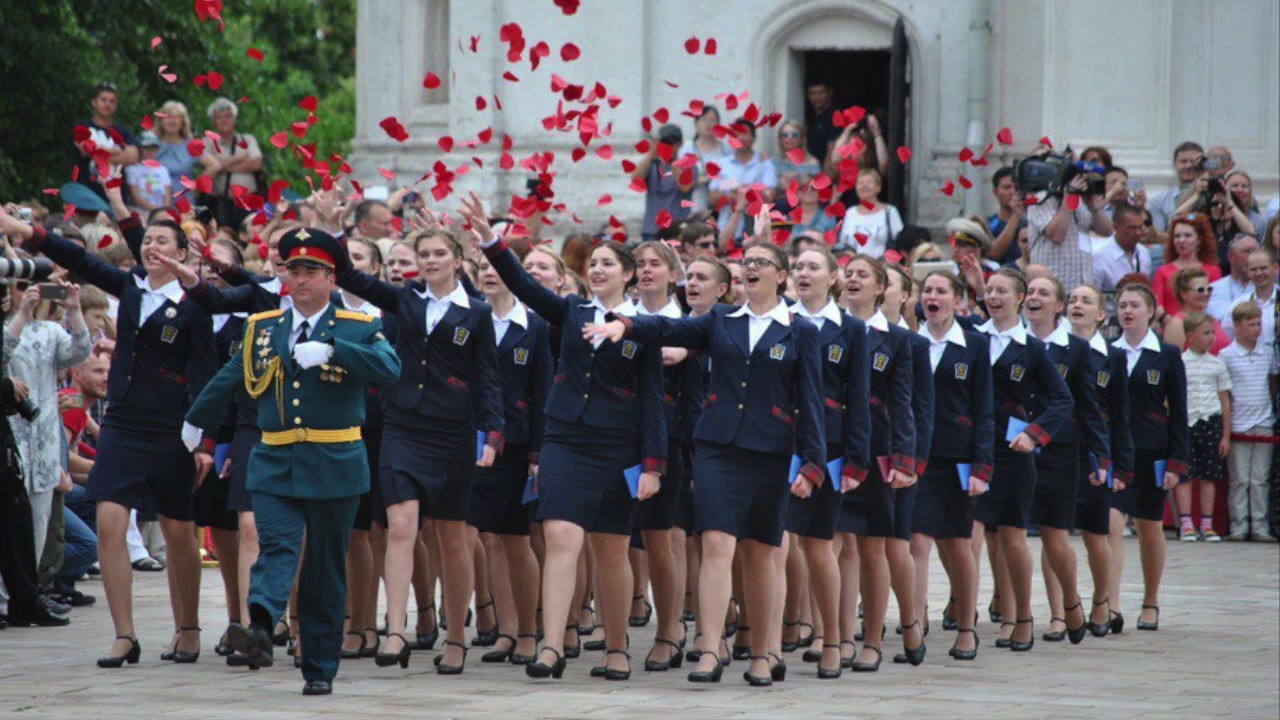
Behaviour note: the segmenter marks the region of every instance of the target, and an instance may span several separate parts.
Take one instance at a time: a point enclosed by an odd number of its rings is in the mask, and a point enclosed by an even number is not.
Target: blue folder
[[[962,490],[968,493],[969,487],[969,480],[972,474],[972,465],[968,463],[958,463],[956,466]]]
[[[522,494],[521,503],[526,505],[538,499],[538,495],[535,485],[536,481],[533,476],[529,476],[526,481]]]
[[[788,480],[789,484],[794,484],[798,476],[800,469],[804,466],[804,462],[798,455],[793,455],[791,461],[788,476]]]
[[[1109,472],[1101,469],[1099,465],[1097,457],[1093,452],[1088,453],[1091,471],[1095,474],[1105,479],[1107,488],[1113,488],[1114,483],[1113,478],[1114,473]]]
[[[631,467],[624,469],[623,474],[632,498],[638,498],[638,489],[640,477],[642,473],[642,466],[638,464]]]
[[[1155,484],[1157,488],[1163,487],[1163,477],[1167,470],[1168,461],[1163,459],[1154,461],[1155,479]]]
[[[841,456],[827,463],[826,468],[828,473],[829,479],[837,490],[840,488],[843,468],[845,464],[845,458]]]
[[[482,457],[486,442],[486,433],[483,431],[476,431],[476,460],[479,461]]]
[[[1005,439],[1006,443],[1011,443],[1018,434],[1026,430],[1030,424],[1015,417],[1009,417]],[[1041,447],[1037,445],[1033,451],[1035,453],[1041,452]]]

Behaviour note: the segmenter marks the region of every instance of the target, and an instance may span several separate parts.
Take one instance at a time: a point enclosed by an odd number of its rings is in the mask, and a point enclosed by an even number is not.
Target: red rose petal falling
[[[905,165],[912,157],[912,150],[906,146],[899,146],[896,151],[900,163]]]
[[[717,51],[717,41],[713,38],[709,38],[705,41],[704,48],[705,55],[716,55]]]
[[[1077,210],[1081,203],[1081,196],[1077,194],[1072,193],[1066,195],[1066,206],[1073,212]]]
[[[697,53],[701,46],[701,41],[696,37],[691,37],[685,41],[684,48],[687,53],[692,55]]]
[[[948,181],[939,189],[943,194],[949,197],[953,195],[955,190],[955,185],[952,181]]]
[[[441,78],[433,72],[428,71],[424,77],[423,82],[423,87],[429,90],[439,88],[441,85]]]
[[[396,177],[394,171],[388,169],[382,168],[377,168],[378,173],[383,177],[389,182],[395,182]]]
[[[264,61],[264,53],[259,49],[252,47],[246,51],[246,55],[252,59],[260,63]]]
[[[580,50],[574,43],[565,43],[560,50],[560,57],[565,62],[570,62],[579,58],[581,54]]]
[[[318,106],[318,102],[315,96],[311,96],[309,95],[300,100],[298,104],[300,108],[309,112],[315,112]]]
[[[1013,136],[1010,128],[1004,127],[997,133],[996,138],[999,143],[1003,145],[1013,145]]]

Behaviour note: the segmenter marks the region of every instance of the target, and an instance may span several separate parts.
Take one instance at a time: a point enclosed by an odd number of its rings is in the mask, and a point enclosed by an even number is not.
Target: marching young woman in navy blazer
[[[253,314],[293,306],[281,279],[256,276],[215,251],[213,246],[192,235],[192,250],[201,253],[205,264],[214,270],[221,281],[203,280],[182,263],[168,263],[167,268],[177,276],[192,301],[212,316],[230,313]],[[244,390],[239,390],[235,402],[237,418],[229,456],[231,464],[231,479],[227,495],[227,509],[236,514],[238,538],[237,573],[241,618],[247,618],[250,571],[259,554],[259,540],[252,504],[252,495],[247,487],[247,470],[251,452],[262,436],[257,421],[257,405]],[[285,233],[298,227],[297,223],[283,223],[268,234],[269,262],[280,263],[276,247]],[[290,620],[296,619],[296,598],[291,598]],[[292,633],[295,638],[298,632],[294,626]],[[290,651],[299,658],[294,647]],[[291,632],[286,624],[284,633]]]
[[[491,468],[479,468],[473,481],[467,523],[476,528],[485,546],[499,631],[493,650],[481,657],[487,663],[509,661],[523,666],[533,661],[537,649],[536,620],[539,568],[529,542],[529,506],[523,502],[526,479],[537,475],[539,454],[545,429],[545,406],[554,369],[550,348],[548,323],[516,300],[487,259],[480,260],[479,285],[493,311],[498,370],[503,389],[506,444],[503,453]]]
[[[702,531],[703,558],[699,580],[699,617],[705,621],[697,667],[689,676],[691,682],[718,682],[723,672],[720,630],[711,631],[711,623],[726,616],[730,594],[732,558],[741,539],[749,617],[753,627],[751,666],[743,677],[754,686],[766,686],[786,675],[780,656],[772,663],[766,653],[780,644],[780,627],[773,623],[777,584],[774,555],[782,543],[788,496],[806,497],[825,480],[826,445],[822,404],[822,379],[817,330],[810,322],[794,321],[780,295],[786,284],[786,259],[776,244],[756,241],[745,250],[744,269],[747,303],[741,307],[717,305],[705,316],[675,320],[656,316],[615,319],[607,324],[588,325],[585,334],[620,341],[626,336],[643,343],[687,348],[709,354],[712,368],[706,401],[695,431],[696,452],[694,494],[697,528]],[[788,477],[793,455],[802,465],[788,491]]]
[[[1047,355],[1044,343],[1028,335],[1020,315],[1027,288],[1021,272],[1004,268],[988,278],[982,297],[991,319],[977,329],[987,336],[992,359],[995,447],[993,477],[987,494],[975,501],[974,522],[996,530],[995,535],[1006,564],[1014,596],[1002,599],[1005,620],[1013,613],[1016,619],[1010,641],[1011,651],[1029,651],[1035,643],[1031,606],[1032,561],[1026,542],[1026,529],[1030,523],[1036,485],[1035,461],[1031,453],[1038,447],[1044,449],[1068,421],[1074,404],[1061,376]],[[1010,441],[1005,440],[1009,423],[1014,418],[1029,424]],[[1033,422],[1030,413],[1033,394],[1044,410]]]
[[[693,501],[694,431],[702,409],[710,376],[710,355],[706,353],[695,353],[685,364],[685,375],[683,379],[682,438],[687,461],[677,506],[677,524],[686,534],[686,584],[685,607],[687,613],[693,613],[696,624],[695,645],[697,636],[704,633],[704,621],[695,613],[698,606],[698,578],[701,567],[701,535],[697,531]],[[706,315],[719,303],[733,303],[732,276],[727,266],[717,258],[702,256],[690,261],[686,273],[685,296],[692,318]],[[699,651],[694,646],[685,654],[689,662],[697,662]]]
[[[542,583],[544,644],[537,661],[526,666],[526,674],[534,678],[560,677],[564,669],[564,639],[576,583],[577,565],[586,534],[590,532],[597,565],[597,590],[608,650],[593,675],[619,681],[630,678],[630,660],[627,651],[627,612],[632,582],[628,551],[638,503],[658,493],[665,468],[668,439],[662,402],[661,343],[630,340],[614,342],[585,340],[580,327],[603,321],[609,313],[634,313],[625,293],[635,276],[634,258],[625,247],[614,242],[599,246],[591,252],[588,279],[596,298],[589,302],[576,295],[561,297],[531,277],[504,243],[489,227],[481,201],[473,194],[463,201],[462,212],[490,263],[515,296],[548,321],[561,328],[561,356],[546,404],[547,427],[540,456],[538,483],[540,517],[547,548]],[[623,472],[640,464],[636,499],[631,493]]]
[[[1092,473],[1088,447],[1080,446],[1080,469],[1074,527],[1081,530],[1093,582],[1092,606],[1087,627],[1094,636],[1101,637],[1123,629],[1123,617],[1110,611],[1112,587],[1112,548],[1109,542],[1109,521],[1115,482],[1123,484],[1131,480],[1134,466],[1126,359],[1123,351],[1109,345],[1098,330],[1107,317],[1103,296],[1094,286],[1084,285],[1074,289],[1069,298],[1067,315],[1073,335],[1086,341],[1090,350],[1087,354],[1090,391],[1094,393],[1102,422],[1107,430],[1113,477],[1112,481]],[[1062,591],[1051,571],[1045,577],[1051,606],[1062,607]],[[1114,550],[1122,553],[1122,545]]]
[[[919,479],[912,520],[911,554],[916,566],[915,599],[916,617],[924,616],[927,609],[928,569],[929,556],[934,540],[938,541],[940,555],[945,553],[959,631],[949,655],[958,660],[974,660],[978,641],[973,622],[977,597],[977,570],[969,539],[973,531],[973,497],[985,493],[992,476],[994,423],[988,342],[982,334],[964,331],[956,321],[955,310],[965,292],[957,276],[945,271],[932,271],[925,279],[920,299],[926,321],[917,332],[930,343],[925,355],[931,366],[934,389],[934,429],[927,462],[917,464]],[[969,465],[968,477],[964,477],[960,464]]]
[[[859,657],[850,659],[849,664],[855,671],[877,670],[881,656],[880,645],[889,598],[890,574],[886,543],[899,534],[895,490],[915,483],[915,429],[911,385],[913,376],[912,333],[892,324],[880,308],[890,287],[888,272],[879,261],[859,254],[846,265],[846,295],[852,315],[865,321],[870,377],[871,466],[867,480],[845,495],[838,527],[844,535],[840,556],[842,589],[840,645],[854,643],[859,587],[864,606],[863,633],[866,642]],[[923,661],[922,641],[909,599],[901,623],[908,640],[914,642],[911,658]],[[894,292],[897,309],[901,307],[901,293]],[[882,458],[888,461],[884,469],[879,465]]]
[[[877,473],[868,474],[870,462],[869,447],[872,441],[870,378],[867,328],[862,320],[843,311],[835,301],[840,292],[838,264],[828,248],[824,244],[801,252],[791,267],[798,299],[792,308],[795,314],[818,327],[818,348],[821,360],[826,457],[829,462],[844,457],[850,491],[842,496],[841,479],[832,478],[818,487],[808,498],[790,500],[786,527],[791,539],[798,541],[808,571],[809,589],[819,612],[823,639],[836,637],[840,626],[841,575],[836,559],[833,542],[843,499],[870,486]],[[839,642],[824,642],[817,672],[819,679],[837,679],[842,671]],[[800,596],[790,585],[801,580],[784,575],[793,605]],[[888,582],[886,571],[882,588],[887,596]]]
[[[646,658],[644,667],[648,671],[663,671],[682,666],[684,638],[681,621],[685,582],[683,562],[677,562],[673,530],[676,526],[676,512],[684,474],[683,424],[682,416],[684,381],[689,352],[682,348],[663,348],[663,400],[668,438],[666,481],[657,494],[639,505],[637,513],[637,527],[643,541],[657,616],[657,629],[654,646]],[[656,315],[669,318],[681,318],[684,314],[673,294],[680,271],[680,262],[674,251],[662,241],[648,241],[637,246],[634,251],[637,267],[637,315]]]
[[[1137,624],[1138,630],[1157,630],[1159,618],[1159,588],[1164,568],[1166,548],[1162,522],[1168,491],[1187,476],[1189,449],[1185,368],[1178,348],[1158,340],[1150,327],[1156,308],[1155,298],[1149,287],[1138,283],[1123,287],[1117,299],[1116,310],[1123,333],[1112,345],[1125,353],[1130,403],[1130,424],[1134,445],[1134,470],[1132,478],[1114,497],[1110,530],[1114,549],[1124,526],[1124,514],[1133,517],[1140,541],[1144,588],[1142,607]],[[1119,610],[1118,585],[1123,569],[1123,554],[1113,554],[1112,609]],[[1163,477],[1156,477],[1156,461],[1165,461]]]
[[[404,637],[408,593],[421,507],[434,522],[442,556],[441,581],[446,615],[456,620],[448,626],[442,659],[435,667],[439,674],[461,674],[465,665],[465,625],[456,619],[465,618],[474,583],[474,569],[465,520],[475,467],[491,467],[504,444],[505,415],[497,365],[491,307],[469,296],[458,278],[462,268],[463,247],[449,231],[433,227],[410,235],[417,256],[421,282],[409,281],[402,287],[393,286],[344,263],[337,275],[338,287],[366,299],[397,320],[396,351],[405,370],[387,390],[375,507],[385,513],[388,536],[384,568],[388,613],[388,636],[376,658],[378,666],[407,665],[411,648]],[[477,451],[477,427],[484,434],[483,446]]]
[[[1110,450],[1106,427],[1098,406],[1088,343],[1070,333],[1070,324],[1060,317],[1066,306],[1066,293],[1059,280],[1050,276],[1032,279],[1028,284],[1025,312],[1030,334],[1044,342],[1047,355],[1069,388],[1074,404],[1073,412],[1054,441],[1035,456],[1037,482],[1033,504],[1033,521],[1039,526],[1042,540],[1041,564],[1047,587],[1051,581],[1058,583],[1057,594],[1050,592],[1051,625],[1041,639],[1055,643],[1067,638],[1077,645],[1087,633],[1088,616],[1079,600],[1076,557],[1069,538],[1075,522],[1082,450],[1086,452],[1085,475],[1094,474],[1087,453],[1092,453],[1098,472],[1104,474],[1110,470]],[[1046,409],[1042,399],[1037,396],[1030,413],[1038,421]]]
[[[21,222],[0,209],[0,231],[12,238],[24,238],[27,251],[41,252],[60,265],[119,299],[116,343],[108,385],[109,406],[100,432],[96,460],[88,481],[88,497],[97,503],[97,523],[102,577],[116,635],[111,651],[97,662],[103,668],[138,662],[140,651],[133,622],[131,582],[132,573],[125,541],[131,508],[157,511],[167,547],[173,617],[180,634],[172,660],[183,664],[197,661],[200,651],[198,613],[200,562],[192,521],[194,487],[212,467],[213,438],[208,439],[194,455],[183,446],[180,434],[186,410],[219,366],[209,316],[186,298],[173,274],[156,258],[161,255],[184,261],[188,241],[179,226],[168,219],[154,222],[144,229],[133,215],[121,221],[121,229],[140,245],[142,262],[126,273],[87,253],[82,245]]]

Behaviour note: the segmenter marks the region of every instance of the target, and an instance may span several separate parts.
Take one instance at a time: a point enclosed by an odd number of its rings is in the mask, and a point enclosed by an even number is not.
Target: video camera
[[[1022,196],[1042,194],[1046,196],[1061,197],[1068,184],[1078,175],[1085,175],[1088,183],[1084,195],[1100,195],[1105,193],[1105,168],[1097,163],[1073,160],[1069,155],[1046,154],[1024,158],[1014,163],[1013,169],[1015,185]]]
[[[14,279],[32,281],[38,281],[46,279],[50,276],[53,270],[53,263],[46,259],[14,259],[0,258],[0,279]]]

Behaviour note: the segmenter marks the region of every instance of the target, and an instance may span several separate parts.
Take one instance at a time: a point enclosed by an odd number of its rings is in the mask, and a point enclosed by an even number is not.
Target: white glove
[[[332,356],[334,351],[333,346],[321,342],[309,341],[296,344],[293,349],[293,358],[301,368],[306,369],[327,363]]]
[[[203,435],[202,429],[184,421],[181,433],[181,437],[184,444],[189,451],[194,452],[199,445]]]

